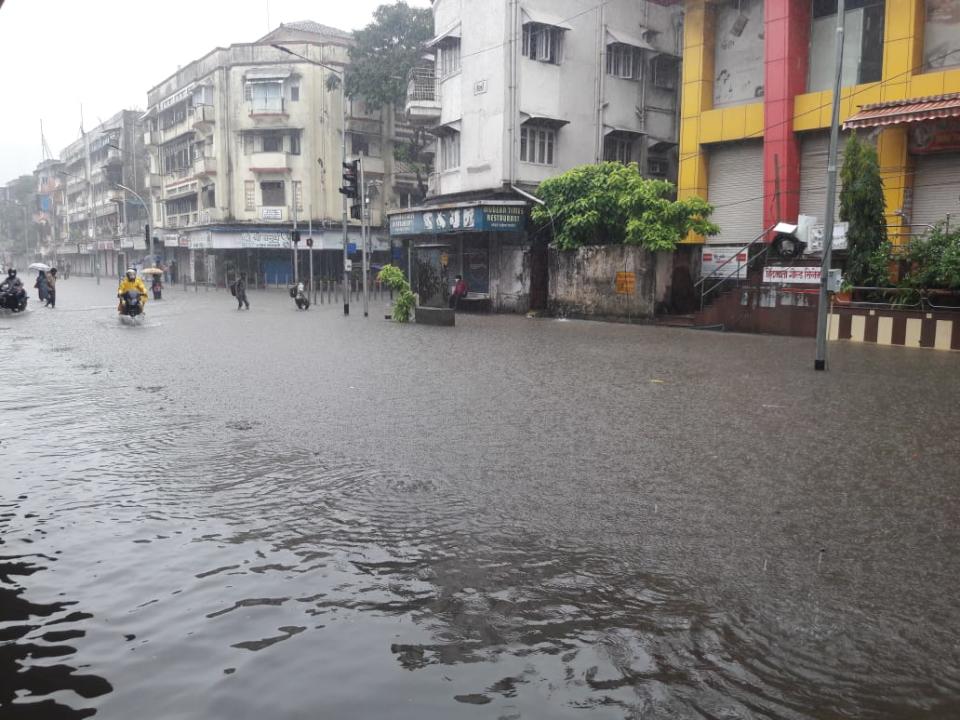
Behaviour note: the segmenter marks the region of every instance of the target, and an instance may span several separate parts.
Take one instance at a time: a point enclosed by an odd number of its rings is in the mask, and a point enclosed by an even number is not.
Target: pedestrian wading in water
[[[245,273],[241,273],[238,279],[230,286],[231,292],[237,300],[238,304],[238,310],[244,309],[244,305],[248,311],[250,307],[246,292],[247,286]]]

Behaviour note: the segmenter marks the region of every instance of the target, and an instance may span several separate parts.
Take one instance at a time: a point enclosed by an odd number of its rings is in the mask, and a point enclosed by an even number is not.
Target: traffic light
[[[294,245],[300,244],[299,243],[301,239],[301,235],[299,231],[297,230],[293,230],[292,235],[292,241]]]
[[[350,206],[350,217],[355,220],[362,220],[362,206],[359,204],[355,204]]]
[[[342,177],[342,185],[339,192],[350,198],[358,198],[359,175],[358,168],[359,160],[342,163],[343,170]]]
[[[313,238],[309,236],[306,240],[306,245],[309,249],[313,247]]]

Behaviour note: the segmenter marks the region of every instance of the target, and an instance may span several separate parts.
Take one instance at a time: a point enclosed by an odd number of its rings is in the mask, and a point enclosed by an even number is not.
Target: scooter
[[[290,286],[289,291],[290,297],[295,300],[298,310],[308,310],[311,304],[303,283],[299,282],[296,286]]]
[[[22,285],[12,285],[8,282],[3,282],[0,286],[0,308],[16,313],[25,311],[28,303],[28,295]]]
[[[144,318],[144,311],[139,292],[135,290],[128,290],[121,298],[121,307],[120,311],[121,319],[129,318],[132,322],[136,323],[138,318]]]

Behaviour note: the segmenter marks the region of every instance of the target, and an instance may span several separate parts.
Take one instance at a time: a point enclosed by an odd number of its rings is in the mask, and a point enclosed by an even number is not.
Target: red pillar
[[[765,132],[764,137],[764,226],[769,227],[781,220],[795,222],[799,209],[800,175],[800,144],[793,130],[794,97],[806,91],[808,61],[811,0],[765,0],[764,10],[765,26],[764,46],[765,62],[764,101]]]

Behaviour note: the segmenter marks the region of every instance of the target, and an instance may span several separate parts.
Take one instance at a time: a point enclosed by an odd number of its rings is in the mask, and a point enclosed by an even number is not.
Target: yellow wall
[[[688,0],[685,26],[678,194],[682,198],[696,195],[707,198],[708,156],[703,145],[763,137],[763,104],[759,103],[716,109],[712,107],[714,16],[702,0]],[[841,89],[841,123],[868,104],[960,92],[960,69],[922,73],[924,13],[924,0],[886,0],[883,74],[881,81]],[[903,207],[912,179],[912,168],[907,148],[908,133],[902,126],[882,129],[878,138],[878,153],[886,190],[887,205],[890,223],[899,224],[900,218],[894,214]],[[830,128],[833,93],[825,91],[797,95],[794,105],[794,130],[798,132]],[[895,230],[891,237],[896,241],[900,236]]]

